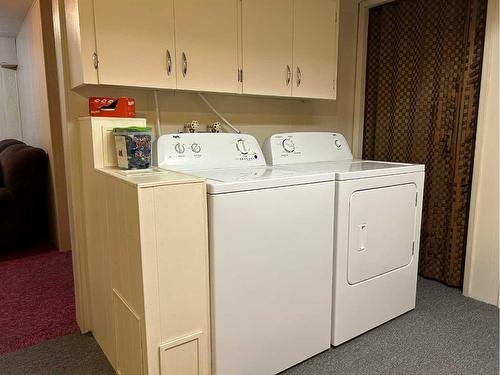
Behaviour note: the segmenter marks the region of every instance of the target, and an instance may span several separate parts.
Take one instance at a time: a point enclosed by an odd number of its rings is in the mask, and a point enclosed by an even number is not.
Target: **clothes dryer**
[[[416,289],[424,175],[424,165],[354,160],[345,138],[339,133],[312,133],[275,134],[264,143],[264,152],[269,164],[291,171],[329,176],[335,181],[334,225],[332,229],[334,240],[332,331],[331,342],[336,346],[415,308]]]

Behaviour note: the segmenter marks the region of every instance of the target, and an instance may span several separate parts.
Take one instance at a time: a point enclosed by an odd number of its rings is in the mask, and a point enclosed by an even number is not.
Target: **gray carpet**
[[[463,297],[460,291],[429,280],[419,279],[416,309],[337,348],[329,350],[282,373],[286,375],[381,374],[499,374],[499,335],[498,316],[499,310],[495,307]],[[0,375],[100,375],[115,374],[92,336],[75,334],[53,340],[16,352],[0,357]]]
[[[416,309],[342,345],[319,355],[283,373],[287,375],[366,374],[436,374],[499,375],[499,310],[494,306],[463,297],[460,290],[448,287],[436,282],[419,278],[418,283]]]
[[[115,373],[94,338],[90,335],[71,334],[15,352],[0,357],[0,375],[6,375],[114,375]]]

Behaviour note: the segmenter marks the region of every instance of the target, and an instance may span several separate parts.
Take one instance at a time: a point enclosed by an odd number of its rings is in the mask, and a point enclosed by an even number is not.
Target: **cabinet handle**
[[[172,71],[172,62],[171,55],[169,50],[168,48],[166,52],[167,64],[167,75],[170,76]]]
[[[96,52],[95,51],[92,55],[93,65],[96,70],[98,69],[99,59],[98,61],[98,56]]]
[[[287,73],[286,84],[288,87],[291,81],[291,69],[289,65],[287,65]]]
[[[299,66],[297,66],[297,87],[299,87],[301,83],[302,76],[301,74],[301,70]]]
[[[183,67],[182,71],[183,77],[186,77],[187,74],[188,64],[186,55],[183,51],[182,55],[182,59]]]

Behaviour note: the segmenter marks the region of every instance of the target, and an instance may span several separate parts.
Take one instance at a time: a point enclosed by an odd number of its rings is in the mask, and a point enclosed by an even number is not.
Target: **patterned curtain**
[[[363,158],[388,161],[422,163],[426,165],[426,171],[420,251],[419,272],[424,276],[439,280],[449,285],[462,286],[474,150],[486,14],[486,0],[401,0],[370,9],[368,40],[363,147]]]

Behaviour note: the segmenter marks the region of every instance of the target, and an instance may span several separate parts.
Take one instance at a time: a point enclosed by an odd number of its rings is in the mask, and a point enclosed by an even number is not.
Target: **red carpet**
[[[16,254],[0,255],[0,354],[14,351],[60,336],[79,331],[75,318],[75,307],[73,281],[71,253],[63,253],[43,248],[39,250],[22,251]]]

